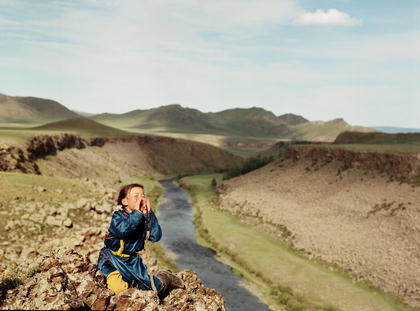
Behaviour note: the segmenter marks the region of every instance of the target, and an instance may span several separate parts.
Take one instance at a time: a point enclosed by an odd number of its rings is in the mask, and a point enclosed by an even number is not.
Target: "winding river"
[[[215,289],[224,296],[226,310],[231,311],[257,311],[271,310],[247,289],[242,285],[246,282],[238,276],[232,273],[228,266],[222,263],[216,259],[214,251],[197,243],[195,236],[195,230],[193,222],[192,207],[187,192],[173,183],[171,179],[160,181],[165,190],[166,201],[158,206],[159,212],[159,223],[161,224],[163,231],[162,241],[166,250],[174,254],[176,263],[180,269],[190,269],[196,271],[205,286],[211,288]]]

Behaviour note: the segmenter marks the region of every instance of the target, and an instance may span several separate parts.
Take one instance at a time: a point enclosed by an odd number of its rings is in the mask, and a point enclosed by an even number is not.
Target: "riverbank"
[[[327,266],[309,259],[305,255],[294,251],[279,239],[265,233],[257,231],[252,227],[244,224],[236,217],[226,212],[216,209],[214,204],[215,194],[215,187],[211,186],[213,177],[219,184],[221,176],[217,175],[184,177],[179,181],[189,192],[194,202],[196,213],[196,223],[198,235],[227,259],[234,263],[234,269],[255,283],[266,303],[283,310],[382,310],[413,310],[396,301],[393,296],[385,294],[378,290],[370,288],[362,282],[353,283],[351,278],[331,266]]]

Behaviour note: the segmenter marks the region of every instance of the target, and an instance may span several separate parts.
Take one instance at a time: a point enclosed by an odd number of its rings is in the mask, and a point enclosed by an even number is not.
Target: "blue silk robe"
[[[113,271],[118,270],[121,274],[123,279],[131,285],[144,290],[151,290],[152,288],[149,273],[148,275],[146,265],[142,262],[142,258],[136,253],[144,248],[144,244],[147,228],[150,232],[149,240],[153,242],[159,241],[162,235],[162,231],[157,219],[153,212],[148,213],[144,215],[140,212],[135,210],[130,213],[125,210],[120,210],[113,213],[108,233],[105,238],[105,247],[100,250],[98,261],[98,267],[106,277]],[[162,287],[158,277],[154,277],[154,281],[157,291]]]

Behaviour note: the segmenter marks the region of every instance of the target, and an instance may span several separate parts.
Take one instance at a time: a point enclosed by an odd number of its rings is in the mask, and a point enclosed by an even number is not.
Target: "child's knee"
[[[108,275],[107,280],[107,284],[108,288],[117,294],[128,288],[128,283],[123,280],[121,275],[119,271],[117,270],[115,270]]]

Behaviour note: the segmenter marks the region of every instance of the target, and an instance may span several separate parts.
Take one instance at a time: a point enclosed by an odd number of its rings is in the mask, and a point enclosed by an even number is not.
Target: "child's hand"
[[[151,211],[150,200],[148,198],[144,198],[143,200],[142,198],[142,201],[140,205],[140,212],[142,212],[144,214],[149,213]]]

